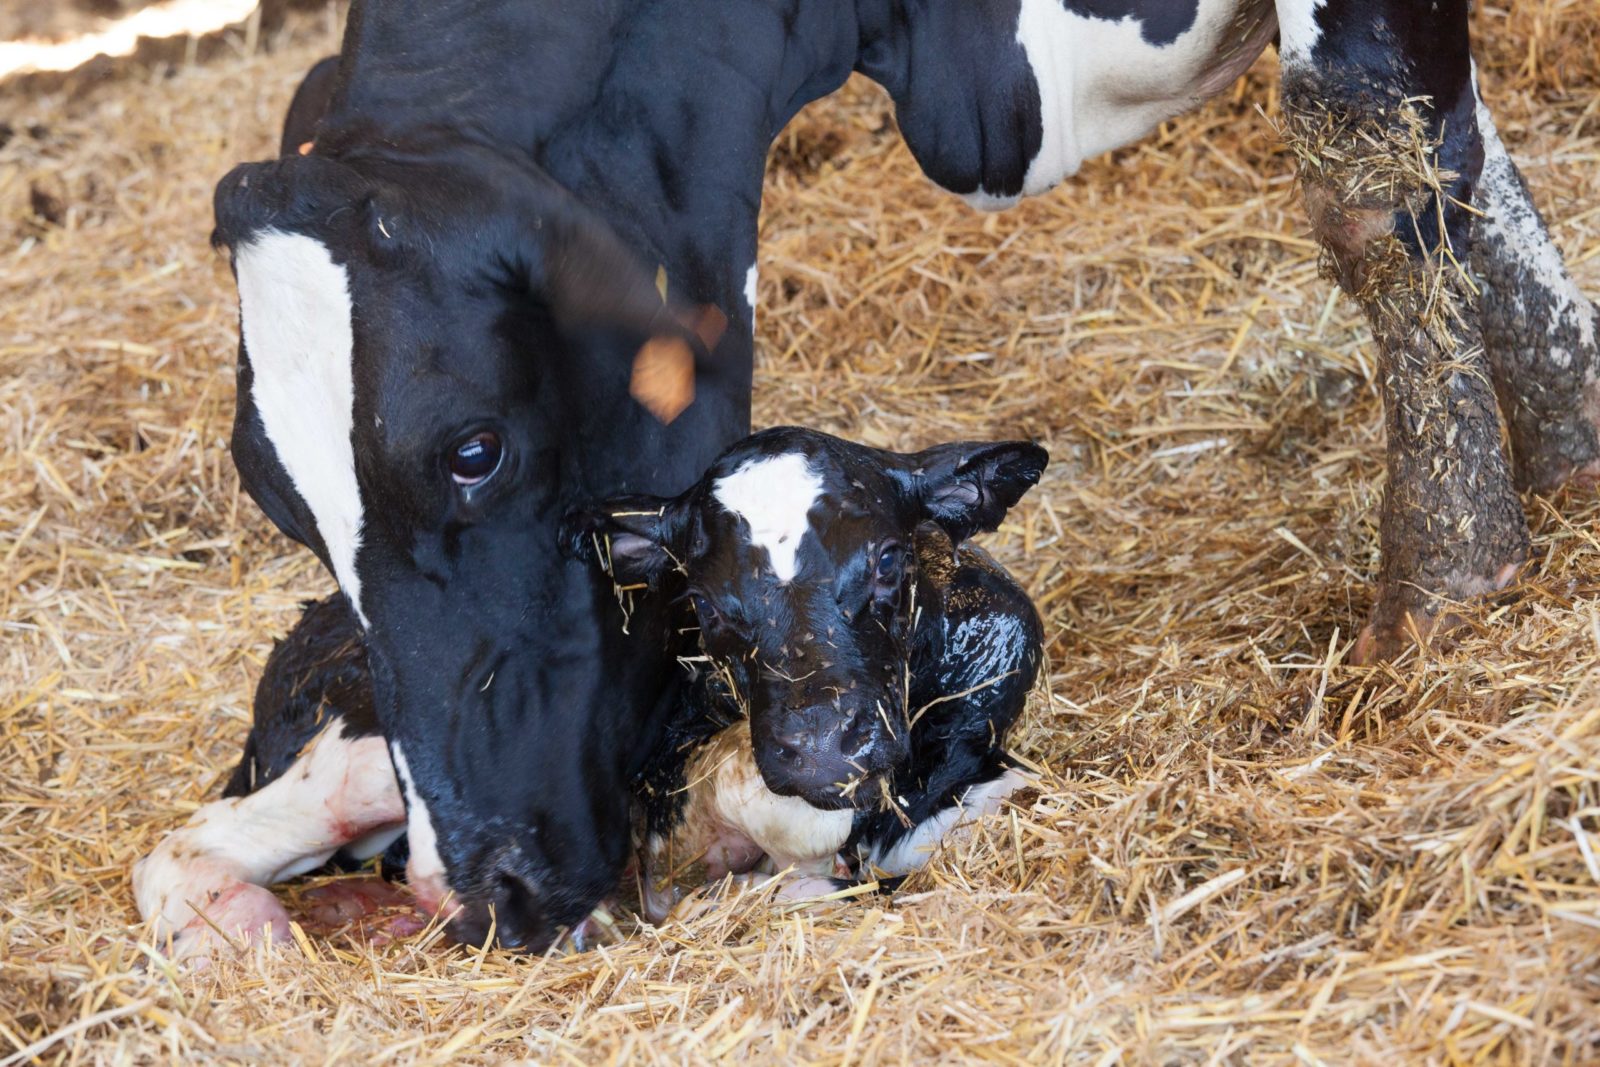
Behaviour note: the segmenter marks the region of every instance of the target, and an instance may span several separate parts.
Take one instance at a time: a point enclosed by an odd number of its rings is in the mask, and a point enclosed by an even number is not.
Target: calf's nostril
[[[848,760],[858,760],[865,757],[871,751],[876,739],[873,716],[858,710],[851,714],[842,731],[840,741],[841,755]]]

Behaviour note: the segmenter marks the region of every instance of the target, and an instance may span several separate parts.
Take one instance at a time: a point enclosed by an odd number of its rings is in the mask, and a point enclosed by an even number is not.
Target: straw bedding
[[[326,16],[300,16],[262,51],[46,97],[0,99],[14,133],[0,152],[0,1052],[30,1045],[48,1062],[200,1057],[221,1062],[493,1060],[911,1062],[1595,1062],[1600,1052],[1600,512],[1591,492],[1529,501],[1536,559],[1524,582],[1478,606],[1454,646],[1370,670],[1341,662],[1370,603],[1383,427],[1369,336],[1354,307],[1321,278],[1287,154],[1256,107],[1276,117],[1275,65],[1266,57],[1235,90],[1011,214],[979,216],[924,183],[897,139],[881,94],[862,84],[803,115],[775,146],[760,262],[756,423],[802,422],[885,446],[908,447],[955,437],[1037,436],[1054,465],[989,544],[1033,592],[1048,623],[1053,674],[1016,740],[1048,778],[1041,793],[942,855],[899,895],[786,912],[753,894],[659,930],[619,918],[624,940],[582,955],[537,959],[444,945],[435,934],[377,947],[350,933],[305,937],[303,950],[176,974],[139,945],[127,866],[213,792],[240,750],[251,688],[270,642],[330,580],[242,497],[228,456],[235,322],[227,265],[206,248],[211,183],[235,161],[267,155],[296,76],[334,44]],[[1480,69],[1506,135],[1584,288],[1600,293],[1600,15],[1591,0],[1479,7]]]

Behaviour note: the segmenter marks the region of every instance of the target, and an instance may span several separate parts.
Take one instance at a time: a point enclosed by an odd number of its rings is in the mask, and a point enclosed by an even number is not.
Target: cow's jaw
[[[333,572],[364,628],[366,624],[356,560],[361,544],[364,519],[352,440],[354,395],[352,306],[348,274],[320,241],[305,235],[266,229],[238,247],[235,256],[242,336],[253,377],[250,394],[265,434],[294,489],[310,510]]]

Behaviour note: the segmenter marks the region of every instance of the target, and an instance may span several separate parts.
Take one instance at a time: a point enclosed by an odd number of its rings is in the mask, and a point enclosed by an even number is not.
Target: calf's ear
[[[995,530],[1009,509],[1039,480],[1049,460],[1044,448],[1030,442],[964,442],[938,446],[902,457],[900,472],[901,486],[919,510],[922,520],[930,520],[942,527],[953,542],[959,543],[977,532]]]
[[[568,557],[594,564],[621,586],[645,585],[654,591],[661,579],[676,563],[673,545],[677,538],[677,512],[667,498],[639,495],[617,497],[595,504],[571,509],[564,517],[561,534],[562,549]]]

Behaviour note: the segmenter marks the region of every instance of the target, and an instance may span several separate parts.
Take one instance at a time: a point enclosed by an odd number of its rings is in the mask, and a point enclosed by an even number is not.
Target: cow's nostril
[[[504,946],[538,950],[548,942],[551,926],[547,912],[548,901],[531,868],[519,852],[514,850],[488,862],[493,866],[486,874],[474,904],[458,917],[452,933],[459,940],[474,944],[484,943],[492,929],[497,942]]]

